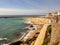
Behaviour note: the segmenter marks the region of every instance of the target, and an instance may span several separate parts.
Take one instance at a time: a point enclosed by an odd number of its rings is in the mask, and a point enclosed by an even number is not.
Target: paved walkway
[[[38,36],[34,45],[42,45],[44,40],[47,29],[47,28],[49,24],[44,24],[44,25],[41,30],[39,35]]]

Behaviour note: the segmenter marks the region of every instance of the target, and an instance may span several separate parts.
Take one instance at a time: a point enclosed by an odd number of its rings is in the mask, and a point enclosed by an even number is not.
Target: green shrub
[[[50,43],[51,31],[51,26],[50,24],[47,28],[47,30],[44,41],[42,45],[48,45],[49,41]],[[49,37],[48,35],[49,32]]]
[[[49,25],[47,29],[47,32],[51,34],[51,25]]]

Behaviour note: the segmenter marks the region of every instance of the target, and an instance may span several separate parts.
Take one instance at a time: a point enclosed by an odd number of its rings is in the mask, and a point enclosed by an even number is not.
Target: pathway
[[[47,28],[49,24],[44,24],[44,25],[41,30],[39,35],[38,36],[34,45],[42,45],[44,40],[47,29]]]

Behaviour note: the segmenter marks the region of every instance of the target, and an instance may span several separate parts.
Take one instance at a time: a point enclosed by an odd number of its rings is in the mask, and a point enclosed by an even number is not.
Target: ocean
[[[0,18],[0,38],[7,38],[11,41],[21,37],[23,35],[20,33],[25,33],[27,31],[23,29],[23,28],[27,26],[24,22],[26,21],[26,18]]]

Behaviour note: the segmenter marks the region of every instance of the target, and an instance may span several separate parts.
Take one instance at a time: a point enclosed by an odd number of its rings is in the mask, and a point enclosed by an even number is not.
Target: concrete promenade
[[[45,36],[47,29],[47,28],[49,24],[44,24],[40,32],[40,33],[37,38],[34,45],[42,45],[44,41]]]

